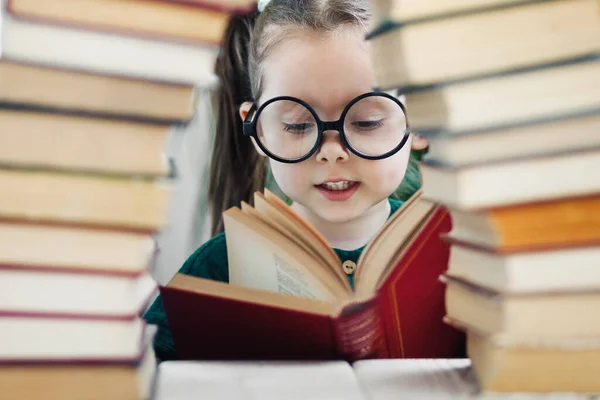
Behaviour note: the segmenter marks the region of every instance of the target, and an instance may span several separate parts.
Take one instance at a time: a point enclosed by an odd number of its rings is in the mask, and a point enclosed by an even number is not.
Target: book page
[[[314,247],[314,241],[309,240],[310,232],[308,233],[285,213],[271,204],[257,191],[254,197],[254,208],[246,203],[242,202],[242,211],[265,223],[275,229],[295,243],[313,257],[318,258],[332,269],[336,274],[343,285],[348,283],[347,279],[341,270],[341,263],[337,258],[333,259],[318,249]],[[350,291],[349,284],[347,289]]]
[[[470,359],[392,359],[388,360],[364,360],[355,362],[353,366],[356,376],[370,399],[375,400],[414,400],[425,399],[429,400],[480,397],[475,397],[479,390],[474,372],[470,369]]]
[[[277,288],[278,293],[287,294],[296,296],[313,298],[317,298],[312,289],[305,274],[295,268],[283,258],[276,254],[273,255]]]
[[[332,270],[336,275],[342,284],[350,291],[350,287],[346,276],[341,267],[341,262],[333,250],[326,241],[324,237],[304,220],[299,216],[286,204],[266,189],[264,197],[260,192],[256,192],[254,197],[256,210],[272,220],[272,222],[280,226],[280,229],[289,232],[293,237],[295,241],[300,242],[311,248],[315,255],[323,260]]]
[[[322,234],[311,225],[292,210],[290,206],[289,206],[273,193],[265,189],[264,198],[266,200],[272,205],[288,216],[293,221],[297,223],[299,228],[310,233],[306,238],[311,241],[315,249],[321,250],[325,253],[327,253],[326,257],[335,260],[339,263],[339,258],[335,252]]]
[[[307,362],[261,361],[237,361],[233,362],[221,361],[177,361],[161,363],[159,367],[157,391],[157,400],[175,399],[182,400],[210,399],[231,400],[235,399],[292,400],[322,399],[339,400],[366,400],[349,364],[344,361],[311,361]]]
[[[275,263],[277,267],[276,271],[278,286],[278,292],[284,294],[289,294],[297,296],[314,298],[315,297],[308,288],[308,284],[304,276],[300,274],[286,262],[283,258],[275,255]],[[295,240],[293,233],[286,229],[282,226],[275,223],[270,219],[245,202],[241,202],[243,212],[249,215],[276,230],[298,245],[308,254],[319,259],[319,255],[303,241],[299,241]]]
[[[345,295],[347,291],[337,280],[330,270],[317,259],[313,257],[276,230],[244,213],[239,208],[233,208],[224,213],[224,218],[229,266],[229,277],[230,283],[256,289],[264,290],[304,297],[327,300],[332,300]]]

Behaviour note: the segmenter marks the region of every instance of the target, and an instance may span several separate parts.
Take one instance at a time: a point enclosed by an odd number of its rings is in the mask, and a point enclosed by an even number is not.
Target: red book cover
[[[464,334],[442,322],[445,312],[444,286],[438,278],[447,269],[449,246],[439,238],[441,233],[449,231],[451,223],[449,213],[439,207],[416,231],[377,293],[370,299],[334,303],[285,295],[232,285],[179,274],[165,287],[160,289],[179,359],[292,359],[303,360],[344,359],[350,361],[368,358],[448,358],[464,356]]]
[[[445,287],[438,277],[447,270],[449,255],[449,245],[440,239],[440,234],[451,230],[451,218],[446,209],[438,208],[425,226],[415,237],[405,253],[400,258],[380,288],[377,296],[379,309],[382,315],[389,354],[391,358],[450,358],[463,356],[465,338],[464,333],[444,323],[445,309]]]
[[[166,310],[178,355],[180,359],[327,359],[337,358],[337,346],[333,330],[332,320],[326,311],[321,313],[291,309],[274,304],[257,303],[238,298],[224,297],[232,286],[225,284],[181,275],[177,275],[168,286],[160,288],[162,299]],[[193,284],[196,280],[200,280],[208,286],[215,288],[201,293],[183,288],[186,280]],[[267,298],[281,295],[268,293]],[[259,291],[247,290],[251,294]]]

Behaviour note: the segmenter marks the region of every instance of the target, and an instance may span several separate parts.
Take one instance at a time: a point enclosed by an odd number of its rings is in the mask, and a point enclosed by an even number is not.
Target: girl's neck
[[[340,222],[333,222],[325,220],[310,210],[299,204],[294,202],[292,208],[326,238],[331,247],[344,250],[355,250],[367,244],[385,223],[389,216],[391,210],[388,198],[370,208],[367,212],[357,218],[348,221]]]

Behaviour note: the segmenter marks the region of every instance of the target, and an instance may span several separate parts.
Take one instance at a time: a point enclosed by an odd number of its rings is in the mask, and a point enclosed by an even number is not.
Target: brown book
[[[155,37],[165,40],[180,40],[188,42],[199,42],[220,43],[227,24],[230,13],[198,7],[191,7],[180,3],[140,0],[117,1],[113,0],[49,0],[41,2],[36,0],[9,0],[7,6],[10,13],[19,18],[45,21],[50,23],[65,24],[85,29],[92,29],[123,32],[129,34]]]
[[[194,5],[199,7],[219,10],[224,11],[231,13],[242,13],[249,12],[256,9],[257,0],[162,0],[162,1],[182,3],[187,4]]]
[[[578,246],[559,248],[534,249],[517,251],[499,251],[474,246],[470,244],[450,239],[451,246],[448,275],[470,282],[482,287],[505,293],[524,293],[575,290],[588,290],[600,287],[600,271],[597,267],[600,263],[600,246]]]
[[[46,224],[24,223],[0,221],[0,243],[4,243],[0,251],[0,268],[45,272],[62,272],[85,273],[95,275],[111,275],[129,277],[137,276],[145,271],[154,256],[155,245],[150,235],[143,233],[97,229],[69,226],[57,226]],[[59,251],[55,249],[68,249],[68,251]]]
[[[111,399],[144,400],[152,398],[152,394],[155,381],[156,360],[151,344],[148,342],[143,353],[134,357],[116,362],[103,361],[89,362],[79,362],[71,360],[63,363],[34,362],[27,364],[0,364],[0,393],[10,394],[10,398],[19,399],[71,400],[100,400]]]
[[[114,32],[83,29],[64,24],[55,24],[42,20],[23,19],[15,17],[2,7],[0,13],[2,44],[0,51],[2,59],[24,62],[52,67],[120,77],[128,77],[169,83],[192,84],[204,87],[216,85],[217,81],[214,69],[215,61],[218,54],[218,46],[213,44],[207,45],[190,44]],[[74,83],[70,81],[68,87],[72,87]]]
[[[505,6],[478,12],[455,13],[447,17],[425,18],[413,21],[405,21],[395,28],[386,28],[390,21],[384,21],[385,26],[375,27],[371,38],[377,86],[385,88],[422,86],[463,79],[501,73],[521,68],[528,68],[542,64],[548,64],[597,52],[600,47],[600,7],[597,0],[576,0],[572,1],[547,1],[513,2]],[[478,110],[490,108],[490,103]],[[495,88],[489,88],[491,93],[495,93]],[[411,108],[413,102],[407,101]]]
[[[405,93],[411,129],[425,136],[437,134],[463,134],[496,129],[508,129],[526,124],[543,123],[563,117],[571,117],[600,111],[600,54],[595,53],[591,55],[556,64],[541,66],[526,70],[517,70],[483,79],[468,80],[416,89]],[[553,1],[545,3],[561,3]]]
[[[592,195],[585,197],[566,198],[550,201],[526,203],[511,206],[472,211],[450,210],[454,227],[449,235],[454,240],[502,252],[514,252],[526,250],[600,244],[600,195]]]
[[[477,376],[480,388],[484,392],[564,392],[595,393],[600,392],[600,381],[597,373],[600,369],[600,342],[597,338],[588,340],[568,339],[553,343],[540,343],[524,345],[517,342],[500,343],[491,336],[482,335],[473,331],[467,331],[467,351],[470,358],[472,367]]]
[[[0,266],[0,289],[3,295],[0,299],[0,314],[11,315],[42,315],[113,317],[136,314],[156,293],[156,283],[150,274],[146,272],[131,276],[91,273],[87,271],[62,271],[58,270],[29,268],[22,266]]]
[[[160,122],[166,124],[191,120],[194,114],[194,91],[193,86],[162,83],[116,77],[112,77],[37,66],[0,60],[0,106],[15,108],[33,108],[68,113],[74,113]]]
[[[0,109],[0,131],[4,134],[0,135],[0,165],[7,167],[66,170],[96,173],[124,175],[139,175],[149,177],[166,177],[170,172],[169,166],[163,151],[170,126],[125,121],[69,116],[59,114]]]
[[[451,209],[469,211],[514,206],[524,203],[549,201],[569,198],[590,196],[600,192],[600,175],[591,172],[600,170],[600,148],[592,148],[581,151],[518,159],[459,167],[440,165],[427,159],[420,163],[420,171],[422,175],[424,197],[445,205]]]
[[[419,358],[436,357],[452,357],[461,354],[462,334],[442,322],[445,311],[443,286],[437,278],[447,267],[448,247],[438,236],[450,229],[450,219],[446,210],[422,199],[419,192],[393,216],[367,246],[355,267],[355,291],[351,290],[340,260],[320,235],[280,200],[267,191],[264,197],[257,194],[257,207],[251,212],[249,206],[230,208],[224,215],[229,264],[230,284],[177,274],[161,292],[179,359],[348,359],[395,357]]]
[[[427,158],[439,164],[457,167],[529,157],[544,156],[566,152],[579,151],[588,148],[600,147],[600,135],[598,135],[598,126],[600,126],[600,109],[580,115],[567,116],[529,123],[521,124],[508,128],[490,129],[483,129],[465,133],[455,132],[441,132],[427,136],[429,143]],[[565,140],[565,131],[569,131],[569,140]]]
[[[556,338],[579,337],[600,337],[600,316],[597,311],[600,307],[600,291],[597,287],[586,290],[558,290],[550,292],[504,293],[481,287],[456,277],[444,275],[442,280],[447,283],[446,296],[447,316],[462,325],[469,326],[486,334],[510,335],[519,338]]]
[[[160,230],[165,223],[170,190],[168,182],[158,182],[154,180],[143,180],[40,171],[0,170],[0,220],[24,221],[62,225],[72,225],[105,228],[115,228],[132,231],[153,232]]]
[[[372,0],[371,5],[373,15],[372,20],[372,25],[377,26],[385,22],[404,23],[408,23],[416,21],[437,18],[446,18],[450,16],[458,16],[471,13],[487,11],[499,8],[532,2],[532,0],[457,0],[449,2],[442,0],[417,1],[411,0]]]
[[[33,365],[42,363],[47,364],[57,364],[76,363],[83,364],[106,363],[125,363],[137,358],[143,353],[145,346],[144,340],[155,330],[154,326],[146,324],[139,316],[148,305],[148,298],[135,312],[129,315],[108,316],[48,313],[40,312],[36,314],[28,313],[19,314],[0,310],[0,365],[7,364],[17,365],[22,364]]]

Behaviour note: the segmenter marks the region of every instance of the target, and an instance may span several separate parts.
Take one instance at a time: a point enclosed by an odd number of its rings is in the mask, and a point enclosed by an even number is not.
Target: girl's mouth
[[[351,198],[353,194],[357,191],[360,185],[360,182],[348,181],[338,181],[336,182],[326,182],[322,184],[316,185],[315,184],[315,188],[326,198],[331,201],[345,201]]]

